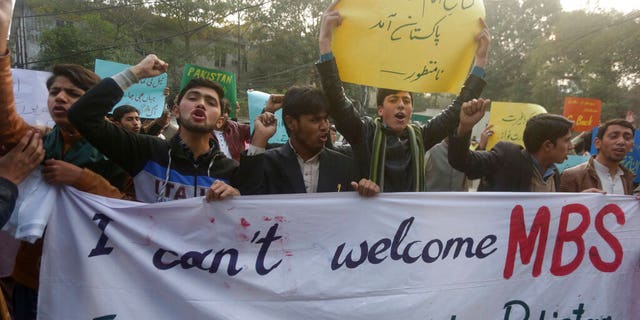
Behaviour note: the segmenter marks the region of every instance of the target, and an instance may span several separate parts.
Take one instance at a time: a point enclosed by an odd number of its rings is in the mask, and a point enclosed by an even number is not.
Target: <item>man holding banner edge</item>
[[[488,29],[484,21],[480,19],[483,29],[475,38],[478,45],[475,57],[475,65],[456,100],[440,114],[421,127],[409,124],[412,111],[412,97],[409,92],[400,90],[379,89],[377,97],[378,111],[378,118],[361,117],[344,93],[336,63],[331,50],[331,45],[334,29],[341,24],[342,18],[335,8],[339,0],[332,3],[323,15],[321,25],[319,43],[321,57],[317,65],[324,91],[330,103],[329,113],[335,119],[337,129],[349,142],[353,148],[355,159],[362,177],[367,177],[379,185],[382,191],[392,192],[413,191],[424,191],[424,152],[443,139],[458,126],[460,109],[477,110],[488,104],[488,100],[472,100],[479,96],[485,86],[484,71],[487,61],[490,38]]]

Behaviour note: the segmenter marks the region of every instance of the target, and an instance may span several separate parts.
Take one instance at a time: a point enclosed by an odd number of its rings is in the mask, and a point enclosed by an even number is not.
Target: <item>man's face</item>
[[[122,127],[126,129],[135,133],[139,133],[141,128],[141,123],[139,115],[137,112],[133,111],[133,112],[126,113],[121,119],[119,123]]]
[[[633,131],[629,128],[618,125],[611,125],[606,130],[603,136],[602,140],[595,138],[594,142],[596,147],[598,150],[598,155],[604,157],[605,160],[616,163],[622,161],[626,155],[628,153],[633,149],[634,143]]]
[[[564,162],[567,158],[573,147],[571,140],[571,132],[569,132],[565,135],[557,139],[556,140],[555,146],[551,146],[550,154],[553,159],[555,163],[560,163]]]
[[[188,90],[183,97],[176,108],[174,108],[174,114],[181,128],[184,130],[200,133],[211,133],[215,127],[216,122],[220,116],[220,101],[218,93],[214,89],[206,87],[195,87]]]
[[[299,153],[315,154],[321,151],[329,137],[329,128],[328,113],[324,112],[316,114],[305,114],[300,116],[297,120],[288,116],[286,124],[289,129],[290,138],[295,140],[298,149],[301,148],[305,150],[295,150]]]
[[[49,112],[51,117],[58,126],[70,126],[67,116],[67,112],[73,104],[86,92],[76,86],[67,78],[63,76],[57,76],[54,80],[48,91],[48,96],[47,103]]]
[[[407,127],[410,122],[412,111],[412,102],[411,95],[407,92],[402,91],[386,96],[384,99],[382,106],[378,106],[378,114],[382,119],[382,120],[393,132],[398,133],[402,132]]]

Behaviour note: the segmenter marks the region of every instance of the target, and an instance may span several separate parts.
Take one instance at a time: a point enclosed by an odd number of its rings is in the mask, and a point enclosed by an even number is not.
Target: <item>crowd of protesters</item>
[[[488,27],[481,21],[482,30],[475,38],[477,45],[473,68],[455,100],[438,115],[423,125],[412,124],[413,97],[411,92],[379,88],[377,92],[377,118],[360,114],[345,93],[331,48],[332,36],[342,19],[334,4],[323,14],[319,42],[320,59],[316,64],[322,87],[293,86],[283,95],[271,95],[261,115],[255,119],[253,133],[246,125],[229,119],[230,107],[220,84],[206,79],[193,79],[179,92],[160,117],[144,127],[140,120],[140,113],[133,105],[116,106],[127,88],[141,80],[165,73],[170,66],[157,56],[149,55],[134,66],[111,77],[101,79],[93,72],[75,64],[55,65],[46,83],[48,94],[47,106],[55,125],[47,133],[30,126],[16,112],[7,40],[12,1],[0,0],[0,179],[0,222],[3,226],[10,218],[18,195],[18,185],[34,170],[40,170],[43,181],[55,185],[66,185],[101,196],[149,203],[204,196],[207,201],[219,201],[241,195],[354,191],[367,198],[382,192],[468,191],[467,180],[480,179],[479,191],[554,192],[594,192],[616,194],[633,194],[633,174],[620,163],[633,146],[634,126],[626,120],[616,119],[603,123],[594,141],[598,152],[586,163],[559,173],[554,164],[563,162],[572,151],[572,121],[558,115],[542,114],[530,118],[523,133],[524,147],[508,142],[499,142],[490,150],[484,150],[493,126],[485,127],[480,146],[472,150],[471,130],[483,116],[490,101],[480,97],[486,83],[484,79],[490,41]],[[0,319],[35,319],[42,239],[33,244],[22,242],[17,253],[11,278],[2,279],[4,295],[0,295]],[[282,108],[282,118],[289,140],[278,147],[267,143],[275,133],[277,120],[273,112]],[[332,139],[336,131],[346,139],[344,145],[335,146]],[[177,121],[179,127],[171,132],[170,117]]]

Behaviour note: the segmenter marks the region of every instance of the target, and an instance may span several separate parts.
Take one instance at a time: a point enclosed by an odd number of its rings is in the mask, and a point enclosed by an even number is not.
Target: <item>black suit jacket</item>
[[[271,194],[306,193],[302,172],[295,153],[288,142],[277,148],[267,150],[262,154],[248,157],[245,150],[241,156],[239,169],[237,173],[238,181],[237,185],[242,195]],[[352,191],[350,181],[357,181],[352,159],[345,155],[326,148],[319,156],[319,178],[317,192],[335,192],[339,190],[344,191]]]
[[[530,187],[533,175],[534,166],[528,153],[522,146],[508,142],[499,142],[489,151],[473,151],[469,150],[469,135],[461,136],[451,135],[449,138],[449,152],[448,157],[450,165],[454,168],[465,173],[469,179],[473,179],[484,178],[478,190],[482,191],[519,192],[529,192]],[[559,175],[555,167],[554,182],[556,190],[559,190]]]

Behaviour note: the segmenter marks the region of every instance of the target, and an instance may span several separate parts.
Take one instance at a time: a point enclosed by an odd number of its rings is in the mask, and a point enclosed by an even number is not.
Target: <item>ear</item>
[[[379,105],[377,109],[377,113],[379,117],[380,116],[381,118],[383,111],[383,106],[381,105]]]
[[[552,150],[554,148],[554,144],[549,140],[545,140],[542,145],[541,149],[545,151],[546,152]]]
[[[220,116],[219,116],[216,122],[216,129],[220,129],[224,124],[226,120],[226,117],[222,115]]]
[[[172,111],[174,118],[178,119],[179,117],[179,106],[176,104],[175,103],[172,109]]]
[[[294,132],[298,130],[297,129],[298,121],[294,118],[288,115],[284,117],[284,123],[286,127],[290,132]]]
[[[602,142],[597,136],[594,140],[594,145],[596,149],[596,150],[600,150],[600,149]],[[589,151],[591,150],[586,150]]]

